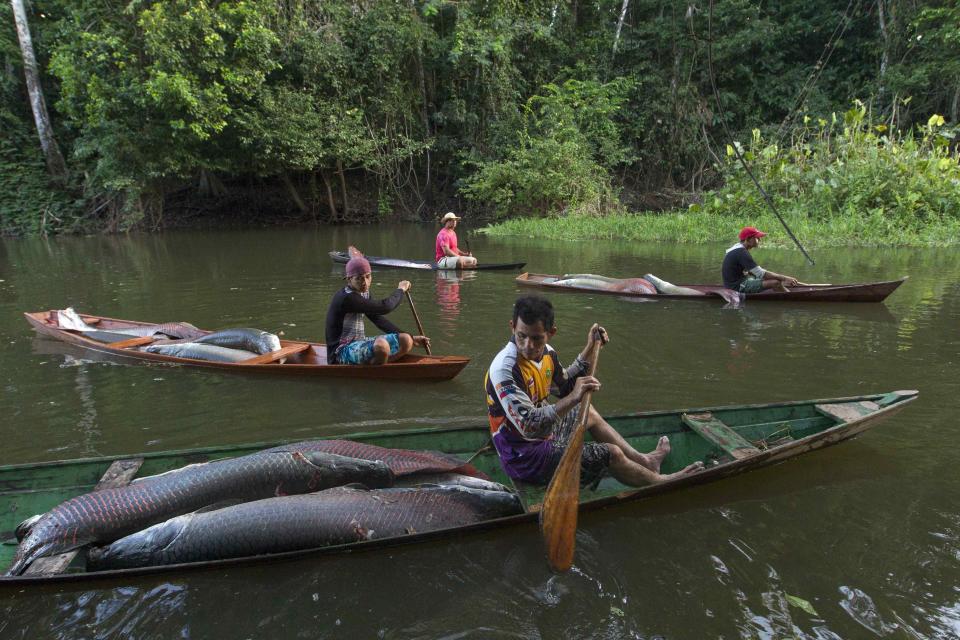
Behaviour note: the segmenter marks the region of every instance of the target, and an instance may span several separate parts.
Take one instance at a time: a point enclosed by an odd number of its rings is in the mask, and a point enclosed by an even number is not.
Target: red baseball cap
[[[754,227],[750,226],[747,226],[742,228],[739,234],[739,240],[742,242],[750,238],[755,237],[761,238],[768,235]]]

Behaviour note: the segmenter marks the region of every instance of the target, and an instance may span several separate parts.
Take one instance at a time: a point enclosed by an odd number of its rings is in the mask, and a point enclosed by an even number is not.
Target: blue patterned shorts
[[[763,289],[763,280],[752,275],[745,278],[741,283],[738,290],[742,293],[760,293]]]
[[[398,334],[391,333],[360,340],[356,340],[346,344],[336,350],[337,363],[342,364],[369,364],[373,359],[373,353],[374,343],[377,338],[382,338],[386,340],[390,348],[391,357],[399,352],[399,341]]]

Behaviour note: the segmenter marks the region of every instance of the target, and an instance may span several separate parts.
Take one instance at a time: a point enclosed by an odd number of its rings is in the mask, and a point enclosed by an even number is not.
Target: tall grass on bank
[[[960,152],[951,148],[953,133],[943,130],[944,118],[935,116],[916,134],[900,134],[874,122],[863,104],[859,102],[841,118],[819,119],[813,126],[809,117],[788,147],[765,141],[755,129],[749,147],[741,150],[755,175],[774,200],[779,211],[805,246],[855,245],[942,246],[960,243]],[[602,217],[569,217],[554,219],[513,219],[487,228],[490,235],[521,235],[559,239],[616,238],[641,241],[704,242],[735,240],[739,227],[750,224],[772,232],[767,245],[793,246],[787,235],[729,149],[723,188],[704,195],[703,203],[682,211],[667,213],[618,214]]]
[[[768,232],[764,247],[796,248],[772,213],[755,216],[721,216],[700,211],[694,212],[619,214],[602,217],[573,216],[561,218],[512,219],[479,230],[493,236],[522,236],[558,240],[618,239],[636,241],[689,243],[693,244],[725,241],[734,242],[741,227],[750,224]],[[916,229],[893,228],[884,217],[876,214],[855,219],[837,218],[821,222],[793,215],[785,216],[787,223],[806,248],[833,246],[901,246],[934,247],[960,244],[960,220],[954,219]]]

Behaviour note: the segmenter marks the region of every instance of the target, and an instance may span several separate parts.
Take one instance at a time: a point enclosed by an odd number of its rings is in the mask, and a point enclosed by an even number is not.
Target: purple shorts
[[[559,420],[553,429],[554,439],[537,441],[509,442],[498,433],[493,438],[495,446],[498,451],[502,468],[513,479],[533,484],[547,484],[551,479],[565,451],[576,424],[579,406]],[[608,447],[604,443],[584,442],[581,458],[581,485],[589,485],[602,477],[609,466],[610,454]]]

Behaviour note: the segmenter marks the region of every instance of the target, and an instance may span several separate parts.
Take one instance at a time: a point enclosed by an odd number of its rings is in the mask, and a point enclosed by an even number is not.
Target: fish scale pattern
[[[453,472],[485,479],[489,479],[484,473],[454,455],[441,452],[387,448],[359,442],[343,440],[313,440],[275,447],[266,451],[287,451],[291,450],[310,451],[321,451],[359,459],[383,461],[397,477],[420,473],[449,473]]]
[[[32,561],[39,557],[61,553],[95,542],[108,542],[172,517],[224,501],[255,500],[273,496],[304,493],[355,482],[371,487],[392,486],[393,475],[384,463],[350,458],[321,451],[291,451],[269,451],[187,467],[163,474],[141,479],[127,486],[95,491],[69,499],[46,514],[34,525],[19,546],[7,575],[20,575]]]
[[[506,492],[450,486],[367,490],[342,487],[311,494],[266,499],[175,518],[117,541],[106,547],[90,550],[88,569],[99,570],[173,564],[277,553],[427,532],[520,513],[522,509],[516,495]]]

